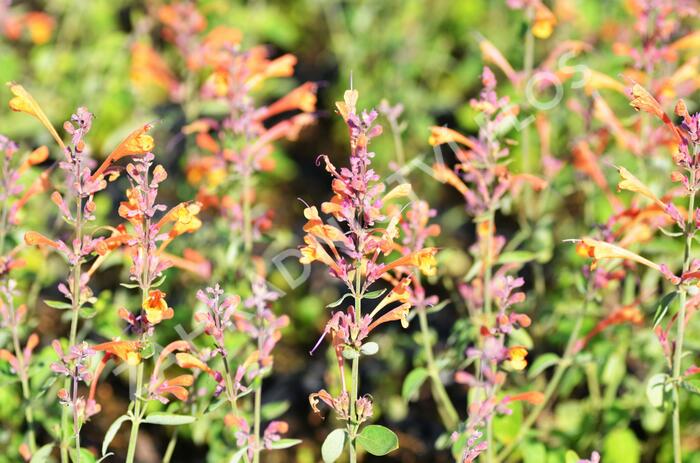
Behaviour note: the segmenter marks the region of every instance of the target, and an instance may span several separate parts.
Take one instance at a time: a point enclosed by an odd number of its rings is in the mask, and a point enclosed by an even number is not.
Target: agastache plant
[[[450,143],[456,145],[457,166],[453,169],[439,163],[433,167],[437,179],[454,187],[464,197],[467,212],[475,218],[477,242],[470,248],[475,260],[475,268],[459,288],[478,330],[476,345],[467,349],[465,356],[475,364],[475,372],[460,371],[455,374],[456,382],[468,385],[471,390],[467,421],[453,436],[456,449],[461,455],[460,462],[473,462],[482,452],[487,452],[486,461],[492,462],[495,458],[492,423],[494,415],[511,413],[507,405],[514,401],[526,401],[537,406],[543,399],[542,393],[533,391],[499,397],[509,371],[521,371],[527,366],[527,351],[525,347],[508,343],[509,335],[515,330],[528,327],[531,322],[529,316],[513,311],[513,306],[525,301],[525,293],[519,290],[524,284],[523,278],[509,275],[517,269],[517,265],[505,263],[499,266],[499,259],[507,239],[496,234],[495,217],[505,197],[518,191],[526,183],[539,190],[547,183],[531,174],[513,174],[508,169],[506,159],[509,153],[508,146],[500,140],[512,124],[518,108],[496,94],[496,79],[489,68],[485,66],[482,76],[483,89],[478,99],[474,99],[471,103],[483,116],[478,137],[468,137],[446,127],[433,127],[429,142],[434,146]]]
[[[38,119],[47,129],[62,150],[63,160],[59,162],[59,168],[65,172],[65,195],[74,206],[69,206],[60,192],[55,191],[51,197],[64,221],[72,227],[73,233],[70,245],[61,240],[53,240],[37,232],[27,232],[24,237],[26,244],[55,250],[65,258],[71,268],[70,273],[65,283],[60,283],[58,289],[69,302],[47,301],[48,305],[61,309],[70,309],[71,320],[68,349],[72,349],[77,343],[78,324],[81,311],[96,301],[88,285],[90,277],[82,272],[82,264],[97,251],[97,246],[102,238],[95,238],[85,230],[86,224],[94,219],[95,203],[93,199],[95,194],[106,187],[106,182],[101,178],[95,179],[91,177],[91,161],[83,138],[89,132],[92,122],[92,114],[85,108],[79,108],[64,125],[64,129],[71,137],[70,143],[66,146],[52,125],[37,102],[20,84],[9,84],[14,97],[10,102],[10,108],[15,111],[26,113]],[[80,452],[79,425],[76,394],[79,377],[73,374],[67,376],[61,393],[66,397],[74,391],[71,401],[61,400],[65,404],[71,404],[74,416],[74,427],[69,424],[69,407],[63,407],[61,425],[61,458],[63,462],[68,462],[68,448],[72,437],[75,442],[75,451],[78,459]],[[69,361],[75,364],[79,359],[68,356]]]
[[[318,157],[332,177],[333,197],[321,205],[322,212],[331,216],[334,222],[324,221],[315,206],[308,206],[304,212],[307,222],[304,227],[305,235],[300,262],[306,264],[318,261],[327,267],[330,275],[344,284],[347,293],[329,307],[342,306],[347,298],[353,299],[353,304],[333,313],[313,351],[317,349],[324,337],[329,336],[340,373],[340,393],[335,397],[324,389],[310,395],[309,400],[314,411],[319,412],[318,405],[321,401],[335,411],[338,418],[345,422],[345,427],[334,430],[327,437],[322,449],[324,461],[331,462],[339,458],[347,442],[351,462],[357,462],[357,444],[373,455],[384,455],[398,447],[398,440],[395,434],[387,428],[377,425],[362,426],[373,415],[373,399],[369,394],[360,395],[360,356],[376,354],[379,346],[369,340],[370,333],[380,325],[392,321],[400,321],[405,328],[408,322],[411,275],[395,280],[390,276],[392,271],[403,268],[410,275],[409,269],[418,269],[429,275],[435,274],[435,248],[430,247],[418,249],[402,256],[394,257],[395,243],[399,236],[402,211],[397,207],[389,207],[392,200],[404,197],[410,192],[410,184],[401,184],[386,193],[379,176],[370,165],[375,154],[367,149],[371,140],[382,133],[382,127],[375,124],[377,113],[373,110],[359,113],[356,108],[359,93],[355,90],[347,90],[343,101],[335,104],[348,129],[350,140],[350,166],[337,169],[326,155]],[[389,282],[391,290],[382,298],[383,290],[369,291],[371,287],[382,280]],[[351,361],[351,378],[347,381],[345,371],[346,359]],[[367,314],[367,302],[374,299],[380,300]]]
[[[149,143],[147,152],[127,165],[126,171],[131,186],[126,192],[127,200],[120,203],[119,214],[131,227],[131,231],[126,231],[128,227],[122,227],[123,232],[112,236],[115,246],[124,244],[131,258],[130,279],[133,283],[125,286],[141,289],[141,308],[136,314],[124,308],[119,310],[119,315],[128,325],[128,329],[137,339],[129,341],[116,340],[93,347],[104,352],[103,363],[111,358],[120,359],[130,365],[136,365],[136,388],[127,414],[116,421],[117,429],[125,419],[132,422],[126,461],[130,463],[134,461],[140,423],[147,422],[165,424],[185,424],[192,421],[192,417],[173,415],[145,415],[148,402],[153,399],[168,404],[171,396],[184,401],[189,396],[186,387],[193,384],[193,375],[182,375],[168,379],[163,374],[169,354],[190,351],[190,345],[185,341],[175,341],[168,344],[158,355],[146,385],[143,359],[155,355],[154,335],[155,327],[163,321],[173,317],[174,312],[165,299],[166,294],[158,288],[164,281],[163,272],[172,265],[166,250],[168,245],[179,236],[197,231],[202,223],[197,217],[201,206],[195,202],[181,203],[168,210],[166,206],[157,202],[159,185],[167,179],[167,173],[161,164],[154,166],[153,144]]]
[[[208,310],[195,313],[195,319],[203,326],[205,334],[209,336],[214,346],[213,354],[210,358],[220,357],[225,372],[214,371],[199,359],[179,357],[177,362],[182,366],[188,366],[191,361],[217,381],[216,395],[224,392],[232,410],[225,418],[225,422],[235,433],[237,448],[232,457],[232,461],[260,462],[262,450],[270,450],[287,448],[302,442],[297,439],[281,438],[289,430],[286,422],[277,420],[269,422],[262,433],[261,394],[263,379],[272,372],[273,362],[272,351],[281,337],[281,330],[289,324],[289,319],[286,315],[278,316],[272,311],[271,305],[279,297],[278,293],[270,290],[264,278],[260,275],[253,284],[251,296],[241,303],[239,296],[225,296],[219,284],[199,291],[196,296]],[[234,371],[231,360],[232,356],[225,344],[225,333],[235,331],[245,334],[254,346]],[[240,399],[254,392],[252,411],[253,426]]]
[[[22,349],[22,328],[27,318],[27,307],[23,304],[16,306],[17,282],[10,277],[12,271],[24,266],[24,261],[18,257],[19,245],[6,252],[6,243],[9,235],[19,220],[18,215],[23,205],[33,196],[48,186],[48,174],[42,173],[33,185],[25,189],[20,182],[32,167],[45,161],[48,156],[48,148],[43,146],[24,156],[19,154],[19,146],[7,137],[0,135],[0,288],[0,328],[9,331],[12,342],[11,350],[0,349],[0,359],[9,362],[14,372],[20,380],[24,405],[25,420],[28,427],[27,446],[31,455],[37,450],[33,408],[29,379],[29,366],[32,352],[39,342],[38,336],[34,332],[27,338],[24,349]]]
[[[301,129],[313,122],[316,105],[317,84],[307,81],[270,104],[262,104],[263,95],[261,87],[276,80],[293,76],[297,58],[289,53],[270,59],[268,50],[262,46],[244,48],[241,44],[243,38],[241,31],[225,26],[217,26],[206,32],[207,22],[193,2],[181,1],[159,7],[157,17],[164,39],[176,46],[183,69],[178,74],[147,44],[139,44],[133,49],[132,78],[136,87],[158,86],[167,91],[171,99],[182,104],[189,122],[182,130],[184,134],[194,136],[198,151],[189,157],[186,169],[188,182],[198,190],[198,198],[204,207],[223,217],[229,229],[230,245],[224,254],[228,258],[218,271],[227,271],[233,266],[239,272],[249,269],[247,260],[253,255],[253,246],[272,225],[273,212],[256,205],[256,190],[260,175],[275,169],[275,161],[271,156],[275,143],[283,139],[296,140]],[[222,109],[213,115],[198,106],[200,102]],[[256,276],[248,274],[251,283]]]
[[[692,257],[692,247],[700,217],[695,204],[695,197],[700,184],[700,114],[690,114],[683,100],[679,100],[675,108],[676,116],[680,118],[680,124],[676,125],[665,112],[658,101],[641,85],[635,84],[631,89],[631,107],[650,114],[664,123],[668,136],[676,140],[677,148],[673,156],[674,168],[670,176],[672,181],[680,184],[682,194],[687,202],[687,209],[683,210],[674,205],[672,197],[660,198],[631,172],[623,167],[617,168],[621,178],[617,189],[630,191],[645,198],[661,209],[678,228],[679,232],[669,234],[682,240],[684,244],[683,258],[680,264],[680,273],[676,274],[670,269],[677,264],[657,263],[626,249],[623,243],[617,244],[586,238],[580,240],[578,246],[596,261],[611,259],[620,259],[634,262],[660,272],[674,288],[668,301],[660,305],[660,309],[654,317],[656,334],[666,355],[670,373],[659,378],[652,378],[661,389],[672,388],[672,418],[674,462],[682,462],[681,427],[681,388],[694,390],[692,384],[685,382],[688,376],[694,374],[697,369],[691,366],[687,371],[683,371],[684,344],[686,329],[695,306],[694,297],[689,297],[689,291],[699,278],[700,262]],[[678,298],[678,310],[664,328],[661,324],[674,298]],[[671,329],[675,324],[675,339]]]

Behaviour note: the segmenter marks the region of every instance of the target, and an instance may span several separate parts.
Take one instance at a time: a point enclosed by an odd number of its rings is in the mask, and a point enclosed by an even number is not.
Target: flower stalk
[[[679,311],[677,319],[677,333],[672,366],[673,390],[673,412],[672,417],[673,437],[674,463],[682,463],[682,450],[680,414],[681,410],[680,397],[680,388],[681,372],[686,323],[686,311],[687,287],[682,282],[679,287]],[[691,170],[689,183],[690,187],[688,209],[688,218],[684,232],[685,238],[684,251],[683,274],[690,270],[692,246],[695,232],[695,206],[696,184],[696,170]],[[693,156],[697,157],[697,145],[695,145]]]

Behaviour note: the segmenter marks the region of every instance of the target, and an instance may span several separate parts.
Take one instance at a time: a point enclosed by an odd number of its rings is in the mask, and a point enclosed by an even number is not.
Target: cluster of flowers
[[[499,141],[500,134],[507,130],[518,110],[517,106],[511,105],[507,98],[499,98],[495,92],[496,78],[487,66],[482,73],[483,89],[479,99],[470,103],[484,116],[478,137],[468,137],[445,127],[433,127],[429,142],[434,146],[450,143],[457,144],[455,152],[458,162],[453,170],[443,164],[436,164],[433,168],[437,179],[452,186],[464,196],[466,209],[476,220],[476,243],[470,248],[478,268],[471,280],[461,284],[459,289],[479,330],[476,346],[466,350],[466,357],[474,361],[476,368],[475,374],[464,371],[456,373],[455,380],[477,391],[469,407],[469,417],[460,431],[467,434],[466,446],[462,449],[462,461],[471,462],[486,450],[492,451],[492,438],[481,439],[484,427],[488,428],[495,413],[509,413],[508,402],[524,400],[534,404],[542,403],[543,395],[534,391],[498,398],[498,393],[506,381],[505,367],[518,372],[526,367],[527,348],[519,345],[509,345],[508,336],[513,330],[528,327],[531,322],[529,316],[512,311],[512,306],[524,301],[526,294],[518,290],[524,284],[524,280],[510,275],[518,266],[505,263],[497,267],[500,255],[506,243],[505,237],[496,234],[495,215],[507,193],[514,194],[525,182],[540,190],[547,183],[532,175],[510,173],[504,160],[509,154],[508,148]],[[460,432],[455,432],[453,437],[456,441]]]
[[[350,166],[337,169],[326,155],[318,157],[333,178],[332,183],[333,196],[321,206],[322,212],[332,217],[332,222],[323,220],[315,206],[307,206],[303,213],[307,220],[300,262],[306,264],[317,262],[324,264],[332,277],[342,282],[347,289],[347,293],[328,307],[339,307],[348,297],[355,301],[345,309],[335,312],[328,322],[313,352],[325,336],[330,336],[340,374],[340,393],[335,397],[324,389],[310,395],[309,400],[314,411],[319,412],[317,405],[322,401],[336,412],[337,417],[346,422],[346,430],[340,430],[343,440],[331,439],[332,432],[326,442],[335,442],[337,447],[335,458],[339,457],[347,441],[351,460],[355,462],[357,437],[361,434],[360,427],[373,414],[372,399],[368,394],[360,396],[359,373],[359,360],[362,355],[374,355],[379,346],[367,339],[374,329],[387,322],[400,321],[403,327],[407,326],[412,296],[411,285],[415,268],[427,275],[434,275],[436,248],[422,246],[425,236],[413,240],[412,246],[402,247],[397,241],[401,232],[400,224],[403,220],[403,211],[391,201],[408,196],[411,190],[409,184],[400,184],[388,191],[371,165],[374,153],[368,150],[370,141],[382,133],[382,127],[374,123],[378,115],[375,110],[358,112],[357,108],[358,94],[357,90],[347,90],[343,101],[336,103],[338,111],[348,127],[350,142]],[[391,289],[385,296],[385,290],[370,291],[371,286],[381,281],[388,283]],[[347,385],[345,375],[345,360],[352,360],[352,381]],[[367,313],[366,302],[378,298],[378,303]],[[413,212],[414,220],[421,220],[417,212]],[[376,449],[367,448],[368,451],[376,453]]]

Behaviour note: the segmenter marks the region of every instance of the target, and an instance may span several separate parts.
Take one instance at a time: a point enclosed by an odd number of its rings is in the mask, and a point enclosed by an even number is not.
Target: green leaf
[[[522,444],[523,451],[522,452],[523,459],[523,463],[541,463],[547,461],[547,450],[544,444],[540,443],[529,443],[525,442],[527,443]],[[577,459],[575,463],[579,463]]]
[[[526,263],[533,260],[537,259],[537,254],[530,251],[518,250],[520,251],[515,251],[505,252],[500,255],[498,259],[498,264],[521,263]]]
[[[369,356],[375,355],[378,351],[379,349],[379,345],[375,342],[367,342],[361,346],[360,352],[364,355]]]
[[[130,420],[130,417],[126,415],[122,415],[115,420],[110,426],[105,434],[103,441],[102,448],[102,454],[104,455],[106,454],[110,444],[124,422]]]
[[[246,452],[248,448],[248,446],[244,446],[236,451],[233,455],[229,463],[237,463],[243,460],[244,455]]]
[[[80,309],[79,314],[80,312],[80,317],[84,319],[90,319],[97,315],[97,309],[93,306],[85,306]]]
[[[48,300],[44,300],[44,303],[48,306],[56,309],[63,310],[72,309],[72,304],[64,301]]]
[[[671,386],[667,384],[669,376],[664,373],[654,374],[648,381],[646,388],[646,395],[649,402],[652,407],[659,408],[663,406],[667,393],[671,391]]]
[[[674,300],[678,294],[676,290],[672,292],[667,294],[660,299],[657,304],[657,308],[653,318],[653,327],[656,328],[661,322],[667,313],[671,304]]]
[[[80,448],[79,460],[78,461],[76,449],[72,448],[69,451],[70,457],[73,462],[88,463],[96,463],[96,458],[90,451],[85,448]]]
[[[565,454],[565,463],[577,463],[581,460],[577,453],[575,451],[571,450],[567,450]]]
[[[345,430],[341,429],[336,429],[329,433],[324,441],[321,448],[321,452],[324,463],[333,463],[341,456],[345,444],[346,436]]]
[[[193,423],[196,419],[192,416],[175,414],[169,413],[164,413],[156,412],[148,415],[143,421],[143,423],[157,424],[162,425],[181,425]]]
[[[345,359],[349,360],[353,360],[359,358],[359,352],[355,349],[351,347],[347,346],[342,350],[342,355]]]
[[[695,394],[700,395],[700,387],[699,387],[692,383],[687,381],[680,381],[680,386],[687,391],[692,393]]]
[[[347,298],[352,296],[352,294],[348,293],[345,294],[337,300],[325,306],[328,308],[333,308],[337,307]]]
[[[54,444],[46,444],[37,450],[32,456],[30,463],[45,463],[49,458],[53,449]]]
[[[283,414],[289,409],[290,405],[290,401],[277,401],[268,403],[262,406],[261,410],[261,414],[264,420],[273,420],[279,417]]]
[[[139,284],[133,283],[134,284],[128,283],[120,283],[120,285],[128,289],[132,289],[139,288]]]
[[[398,438],[394,432],[384,426],[378,425],[367,425],[357,437],[357,442],[369,453],[376,456],[382,456],[387,454],[390,452],[399,448],[399,443]]]
[[[370,300],[379,298],[381,296],[386,292],[386,288],[378,290],[377,290],[366,293],[361,297],[364,299],[370,299]]]
[[[533,379],[546,370],[546,369],[559,363],[560,357],[553,353],[546,353],[537,357],[533,362],[528,370],[528,378]]]
[[[426,314],[431,314],[439,312],[451,302],[449,299],[446,299],[433,306],[428,307],[426,310]]]
[[[631,430],[623,428],[618,428],[608,433],[604,439],[602,456],[601,461],[605,462],[622,463],[639,463],[641,458],[641,446],[635,435]]]
[[[406,401],[410,401],[415,397],[422,385],[429,376],[428,370],[422,367],[418,367],[411,371],[406,377],[403,383],[402,390],[402,396]]]
[[[300,439],[283,438],[270,444],[270,448],[279,450],[280,449],[284,449],[289,448],[302,443],[302,440]]]

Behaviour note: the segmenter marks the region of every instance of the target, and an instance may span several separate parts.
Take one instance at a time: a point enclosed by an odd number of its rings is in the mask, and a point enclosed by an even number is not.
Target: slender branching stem
[[[174,430],[171,436],[167,447],[162,460],[162,463],[170,463],[173,454],[177,444],[178,437],[177,426]]]
[[[686,285],[682,281],[679,287],[679,310],[677,320],[677,333],[674,351],[672,370],[673,390],[673,413],[672,417],[673,437],[674,463],[682,463],[682,457],[681,434],[680,411],[680,380],[686,322],[686,311],[687,289]],[[687,272],[691,263],[692,244],[695,231],[695,171],[693,170],[690,175],[690,180],[689,184],[691,189],[689,200],[685,234],[684,259],[682,270],[683,273]]]
[[[254,408],[254,431],[255,447],[253,457],[253,463],[259,463],[260,459],[261,443],[260,435],[261,421],[261,412],[262,390],[262,376],[260,375],[255,381]],[[258,337],[258,348],[260,352],[262,348],[262,338]]]
[[[438,412],[445,428],[448,430],[455,430],[460,418],[439,376],[439,371],[433,353],[428,322],[426,308],[422,306],[417,308],[424,353],[426,358],[426,366],[431,383],[431,388],[433,396],[438,408]]]
[[[518,447],[545,408],[553,398],[558,390],[561,380],[571,365],[575,350],[577,340],[578,340],[585,316],[594,297],[594,290],[593,285],[594,273],[591,271],[588,278],[587,286],[582,307],[577,313],[573,328],[570,334],[562,357],[556,367],[551,379],[547,384],[542,402],[534,407],[527,416],[520,427],[515,437],[496,457],[495,462],[502,462]]]
[[[352,361],[351,378],[350,403],[350,420],[348,424],[349,440],[349,449],[350,463],[356,463],[357,458],[355,444],[356,446],[355,436],[357,429],[355,425],[356,418],[356,402],[358,398],[359,380],[359,353]],[[361,268],[359,264],[355,268],[354,306],[354,317],[356,321],[360,320],[362,315],[361,312],[362,288],[361,281]]]
[[[143,384],[144,368],[143,362],[140,362],[137,368],[137,382],[133,400],[134,406],[132,416],[132,422],[128,446],[126,462],[129,463],[133,463],[134,461],[139,429],[143,415],[145,410],[142,410],[142,405],[140,395]]]
[[[71,284],[72,296],[71,321],[69,337],[69,347],[75,345],[77,340],[78,323],[81,304],[81,274],[82,256],[75,256],[76,260],[72,268]],[[61,430],[62,434],[61,443],[61,459],[62,463],[69,463],[69,458],[68,452],[69,442],[72,434],[69,428],[69,412],[68,407],[64,407],[62,411],[61,424]],[[76,196],[76,213],[74,225],[75,227],[75,242],[78,243],[78,250],[82,253],[83,229],[83,199],[80,191]],[[71,390],[71,383],[74,379],[68,377],[64,382],[64,388],[66,391]],[[76,171],[77,178],[82,168],[82,164],[78,156]]]
[[[25,417],[28,428],[28,444],[31,452],[34,453],[36,450],[36,445],[35,430],[33,414],[33,408],[31,402],[31,397],[27,367],[24,362],[24,354],[21,348],[19,334],[18,326],[13,323],[12,330],[13,345],[18,365],[18,373],[21,383],[23,399],[25,403]],[[12,301],[10,295],[8,303],[11,319],[16,321],[16,316],[14,308],[14,301]]]

